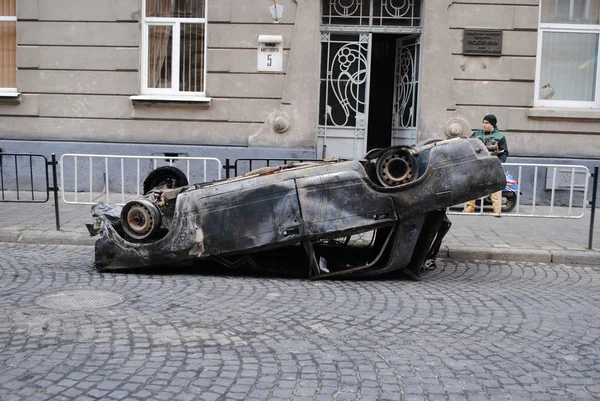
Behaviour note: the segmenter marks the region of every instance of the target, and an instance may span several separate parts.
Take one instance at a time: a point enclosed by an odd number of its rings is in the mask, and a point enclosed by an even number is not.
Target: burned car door
[[[182,211],[185,215],[195,220],[197,229],[203,232],[196,237],[202,238],[207,254],[224,254],[271,245],[275,246],[286,242],[295,241],[304,234],[300,209],[293,179],[282,181],[261,177],[263,179],[239,181],[234,185],[219,185],[206,187],[192,193],[192,206]]]
[[[396,213],[393,200],[390,195],[378,193],[364,183],[369,180],[361,165],[357,162],[348,162],[352,167],[347,170],[329,174],[297,179],[298,196],[305,224],[307,234],[311,239],[325,236],[334,237],[358,231],[365,231],[393,223],[396,219]]]

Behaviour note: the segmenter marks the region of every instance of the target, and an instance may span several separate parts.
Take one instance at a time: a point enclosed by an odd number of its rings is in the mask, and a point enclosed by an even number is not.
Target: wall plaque
[[[500,30],[470,30],[464,29],[463,48],[463,55],[502,56],[502,36],[503,32]]]

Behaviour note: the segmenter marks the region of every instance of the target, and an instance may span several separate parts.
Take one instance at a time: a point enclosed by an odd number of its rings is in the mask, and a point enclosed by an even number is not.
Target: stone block
[[[208,2],[207,12],[207,16],[210,26],[210,22],[231,22],[231,0],[221,0],[217,2],[213,1]]]
[[[528,80],[532,81],[535,79],[536,63],[536,59],[529,57],[512,57],[511,61],[509,78],[512,80]]]
[[[18,20],[22,21],[25,20],[38,20],[38,0],[20,0],[16,2]]]
[[[37,46],[19,46],[17,53],[17,68],[37,68],[40,66],[39,47]]]
[[[291,39],[293,31],[293,25],[287,25],[275,24],[269,25],[247,24],[214,24],[208,26],[208,48],[236,48],[257,49],[259,35],[282,35],[284,49],[289,49],[291,44]]]
[[[115,12],[115,20],[120,21],[141,21],[141,11],[140,7],[141,3],[137,0],[115,0],[115,6],[114,4]]]
[[[131,118],[133,113],[132,103],[128,96],[112,96],[90,95],[66,95],[44,94],[39,96],[40,98],[39,102],[40,116],[51,117],[86,118],[113,118],[118,119]]]
[[[139,45],[140,32],[138,23],[127,23],[123,22],[110,24],[105,23],[61,22],[35,22],[25,21],[19,23],[17,27],[17,44],[21,45],[84,46],[105,46],[134,47]]]
[[[252,122],[263,123],[270,114],[278,110],[281,106],[280,100],[276,99],[232,99],[229,101],[230,105],[229,120],[239,122]]]
[[[135,48],[93,47],[66,47],[59,46],[55,47],[39,47],[39,68],[48,69],[77,70],[102,70],[106,71],[117,70],[138,70],[139,66],[139,50]]]
[[[41,0],[38,6],[38,19],[49,21],[115,21],[115,0],[88,0],[66,1],[52,0],[54,1]]]
[[[487,81],[455,81],[454,85],[455,89],[455,97],[457,105],[463,105],[467,104],[472,105],[511,106],[521,106],[525,107],[533,105],[533,82],[509,82]]]
[[[207,54],[207,72],[229,72],[231,68],[231,51],[228,49],[219,50],[221,49],[208,49]]]
[[[533,31],[530,32],[526,31],[504,31],[503,38],[503,55],[522,56],[530,56],[535,57],[537,52],[537,32]]]
[[[147,102],[133,105],[133,117],[137,119],[157,119],[211,121],[217,120],[220,121],[225,121],[229,120],[230,108],[230,103],[229,99],[218,98],[211,101],[210,107],[207,108],[203,105],[195,103],[183,104],[176,102],[153,103]]]
[[[552,114],[563,112],[563,114],[554,115],[548,118],[540,117],[533,118],[528,115],[531,109],[526,108],[510,107],[508,115],[507,128],[522,131],[555,132],[564,132],[568,133],[567,135],[561,134],[565,138],[561,145],[557,143],[554,145],[555,149],[568,149],[570,154],[574,154],[570,145],[570,138],[574,138],[574,133],[587,134],[595,134],[600,133],[600,126],[598,122],[600,119],[600,114],[595,109],[591,115],[584,119],[577,110],[561,109],[563,110],[553,110]],[[587,138],[587,146],[591,148],[599,148],[596,146],[590,146],[590,137]],[[553,141],[557,140],[561,135],[552,135]],[[590,152],[585,152],[582,154],[587,154]]]
[[[514,14],[515,7],[509,5],[483,4],[453,4],[448,8],[449,28],[488,29],[500,29],[504,30],[513,28]]]
[[[591,141],[600,142],[600,133],[595,133],[591,135],[588,133],[555,133],[528,131],[521,131],[513,133],[509,132],[504,134],[506,134],[510,149],[514,152],[519,154],[542,155],[578,156],[583,156],[591,158],[600,158],[600,148],[596,146],[590,146]],[[562,151],[557,151],[557,149],[562,149]]]
[[[207,93],[211,96],[228,97],[261,98],[281,98],[282,94],[284,79],[285,75],[281,74],[230,74],[210,73],[207,78]]]
[[[539,23],[539,8],[536,3],[530,6],[526,6],[515,8],[514,19],[513,25],[514,29],[531,29],[537,31]]]
[[[230,0],[231,6],[231,22],[240,23],[259,23],[263,24],[274,23],[270,15],[269,7],[273,5],[273,2],[260,2],[244,0]],[[283,6],[283,17],[280,23],[283,24],[293,24],[296,16],[297,4],[294,0],[278,0],[276,4]]]
[[[511,62],[511,58],[507,57],[493,57],[473,56],[453,55],[454,73],[454,78],[461,79],[471,79],[504,80],[510,80]]]
[[[131,142],[161,144],[169,143],[173,144],[180,143],[227,146],[247,146],[249,133],[259,128],[261,124],[237,123],[184,121],[172,121],[144,120],[121,120],[87,119],[0,117],[0,131],[5,139],[42,138],[49,141],[56,140],[102,142]]]
[[[20,70],[18,76],[18,84],[19,90],[23,92],[52,93],[75,94],[96,94],[131,95],[136,94],[139,90],[139,74],[136,72],[115,72],[93,71],[67,71],[45,70]]]
[[[38,107],[39,101],[39,96],[34,94],[22,94],[20,103],[0,103],[0,115],[15,116],[13,115],[24,116],[35,116],[39,115]]]

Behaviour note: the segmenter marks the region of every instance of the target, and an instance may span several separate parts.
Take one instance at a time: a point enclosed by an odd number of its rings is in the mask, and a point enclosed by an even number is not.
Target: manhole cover
[[[56,293],[44,295],[36,299],[36,304],[43,307],[59,309],[73,309],[96,308],[101,308],[111,306],[120,303],[123,299],[120,294],[108,291],[90,290],[69,290]]]

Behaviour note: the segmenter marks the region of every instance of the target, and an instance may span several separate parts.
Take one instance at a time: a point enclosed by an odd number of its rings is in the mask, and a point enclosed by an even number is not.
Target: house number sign
[[[502,30],[470,30],[464,29],[463,46],[463,55],[502,56]]]
[[[258,39],[257,71],[276,72],[281,72],[283,63],[282,61],[283,57],[283,40],[281,35],[260,35]]]

